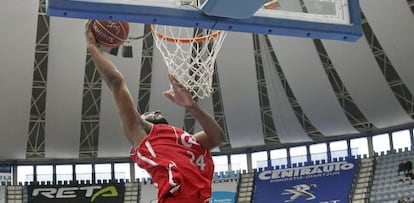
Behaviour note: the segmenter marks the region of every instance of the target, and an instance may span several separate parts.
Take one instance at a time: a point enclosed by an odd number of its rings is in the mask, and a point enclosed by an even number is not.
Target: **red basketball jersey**
[[[158,199],[159,203],[163,203],[168,195],[176,197],[195,199],[191,202],[208,202],[211,195],[211,187],[214,170],[214,164],[210,152],[202,147],[193,136],[181,129],[165,124],[154,125],[150,133],[140,144],[136,149],[131,150],[131,158],[142,168],[148,171],[158,189]]]

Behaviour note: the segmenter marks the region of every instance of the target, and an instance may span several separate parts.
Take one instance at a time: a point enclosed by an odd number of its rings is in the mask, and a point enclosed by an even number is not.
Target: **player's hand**
[[[163,92],[164,97],[165,96],[173,102],[176,103],[176,104],[187,108],[187,107],[191,107],[194,103],[191,93],[182,85],[178,82],[178,81],[173,75],[169,74],[168,75],[172,89],[168,90]]]
[[[91,24],[91,20],[88,20],[88,21],[85,26],[85,33],[86,41],[88,46],[98,46],[97,41],[96,43],[96,39],[93,33],[92,32]]]

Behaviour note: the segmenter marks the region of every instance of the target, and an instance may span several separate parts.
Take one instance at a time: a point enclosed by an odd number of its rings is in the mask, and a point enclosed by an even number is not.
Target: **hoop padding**
[[[167,25],[157,25],[153,24],[151,28],[154,40],[163,57],[168,69],[168,72],[174,76],[178,81],[192,93],[193,98],[197,97],[201,99],[205,97],[209,97],[214,90],[212,86],[213,77],[215,64],[215,60],[227,33],[223,31],[219,31],[195,28],[171,26]]]

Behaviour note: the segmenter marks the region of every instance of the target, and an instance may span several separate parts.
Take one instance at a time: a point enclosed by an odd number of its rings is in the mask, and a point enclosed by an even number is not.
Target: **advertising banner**
[[[349,196],[357,165],[357,160],[346,160],[348,161],[335,162],[317,165],[313,165],[301,167],[276,170],[268,170],[261,172],[255,173],[255,191],[253,197],[254,203],[281,203],[285,202],[304,203],[340,203],[348,202]]]
[[[123,203],[124,199],[125,189],[125,184],[121,183],[111,183],[107,184],[85,185],[29,185],[28,188],[29,203]]]
[[[214,180],[213,178],[212,190],[212,194],[211,198],[210,203],[235,203],[235,200],[237,189],[238,178],[215,178]]]
[[[213,191],[212,193],[212,197],[210,201],[210,203],[235,203],[235,192],[217,191]]]
[[[3,183],[12,182],[12,172],[11,168],[12,168],[10,164],[0,164],[0,183]]]

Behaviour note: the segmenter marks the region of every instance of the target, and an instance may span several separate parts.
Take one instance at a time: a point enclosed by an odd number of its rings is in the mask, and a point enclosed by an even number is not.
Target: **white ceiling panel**
[[[414,82],[413,78],[414,72],[413,63],[414,65],[414,59],[413,55],[414,51],[414,40],[412,39],[414,35],[414,17],[413,13],[408,5],[407,0],[377,0],[373,1],[365,0],[360,2],[361,8],[377,38],[383,49],[401,78],[409,90],[414,94]]]
[[[312,40],[308,39],[288,37],[272,36],[269,37],[278,60],[288,82],[300,106],[313,125],[325,136],[333,136],[347,134],[357,133],[346,117],[343,110],[338,101],[323,68],[314,44]]]
[[[366,40],[363,38],[355,43],[324,40],[323,42],[334,67],[345,86],[351,97],[360,110],[372,124],[379,128],[385,128],[397,125],[400,125],[412,122],[412,120],[398,102],[386,81],[382,72],[376,61]]]
[[[275,66],[271,57],[270,53],[263,50],[263,66],[267,87],[270,106],[272,110],[272,114],[278,137],[281,143],[288,143],[303,142],[312,141],[312,139],[307,135],[294,112],[286,94],[283,87]]]
[[[46,117],[45,140],[45,156],[48,158],[79,158],[79,149],[81,125],[82,102],[84,78],[86,59],[86,43],[84,33],[84,29],[86,20],[61,18],[52,17],[50,21],[49,50],[48,73],[48,77],[46,99]]]
[[[38,0],[3,0],[0,9],[0,42],[0,59],[1,63],[0,86],[0,127],[1,131],[0,136],[0,159],[24,159],[26,155],[27,142],[29,133],[29,124],[33,73],[37,27],[37,22]]]
[[[217,58],[218,71],[220,76],[220,86],[226,119],[227,127],[232,147],[252,146],[264,144],[264,139],[260,111],[260,107],[258,95],[257,78],[255,68],[255,61],[253,49],[252,34],[236,33],[230,32],[227,36]]]

